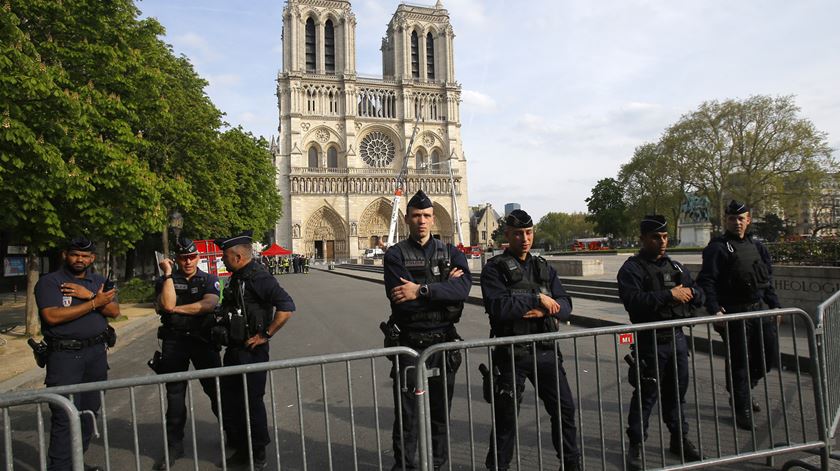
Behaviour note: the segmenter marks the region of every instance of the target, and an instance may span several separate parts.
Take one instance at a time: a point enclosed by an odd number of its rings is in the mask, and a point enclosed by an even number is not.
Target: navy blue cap
[[[668,232],[667,222],[665,217],[661,215],[647,215],[640,221],[640,233],[643,234],[654,232]]]
[[[178,255],[188,255],[198,253],[198,250],[193,240],[183,236],[180,236],[176,242],[176,250],[175,250]]]
[[[240,233],[240,234],[227,238],[221,238],[214,241],[216,245],[220,247],[223,250],[239,245],[249,245],[253,243],[253,239],[252,237],[253,231],[248,230]]]
[[[72,250],[90,252],[94,252],[96,248],[95,244],[84,236],[78,236],[68,241],[66,246],[66,250]]]
[[[507,227],[518,228],[529,228],[534,226],[533,221],[531,217],[528,213],[520,209],[516,209],[511,211],[505,219],[505,224]]]
[[[413,197],[408,201],[407,206],[408,207],[419,209],[425,209],[433,207],[433,203],[423,191],[422,189],[417,191]]]
[[[736,215],[748,212],[751,210],[745,203],[741,203],[733,199],[725,209],[725,214],[730,215]]]

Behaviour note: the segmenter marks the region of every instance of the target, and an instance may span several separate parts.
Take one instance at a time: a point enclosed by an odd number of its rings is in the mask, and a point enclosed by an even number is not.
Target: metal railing
[[[0,396],[0,412],[2,410],[4,443],[3,447],[5,456],[5,468],[10,471],[15,469],[15,462],[13,446],[13,435],[12,420],[9,408],[35,404],[38,439],[38,460],[40,469],[47,469],[45,430],[42,406],[46,403],[62,409],[69,419],[69,425],[71,436],[72,464],[74,471],[83,471],[83,452],[81,428],[81,421],[78,411],[69,398],[43,390],[32,392],[16,397],[10,395],[6,396]]]
[[[726,326],[758,319],[771,322],[776,315],[805,326],[811,380],[809,385],[798,365],[792,373],[777,368],[750,397],[763,405],[763,412],[755,414],[749,431],[738,430],[735,406],[728,402],[728,393],[719,386],[731,382],[729,345],[704,355],[695,348],[696,337],[712,338],[712,326],[719,318],[705,317],[637,325],[575,330],[556,333],[437,344],[421,351],[415,380],[421,385],[420,430],[421,469],[432,469],[432,438],[429,423],[430,399],[427,394],[429,376],[438,373],[425,367],[432,354],[459,351],[464,359],[466,399],[447,405],[454,411],[447,424],[446,440],[450,443],[449,469],[453,469],[452,457],[458,455],[458,467],[467,460],[472,469],[484,467],[476,458],[476,432],[496,432],[495,404],[475,403],[472,393],[477,365],[476,353],[493,368],[493,349],[506,348],[513,352],[512,345],[524,345],[535,354],[538,344],[551,343],[556,351],[565,355],[566,361],[558,360],[558,367],[565,364],[569,384],[576,400],[579,448],[585,469],[628,469],[624,458],[629,442],[624,433],[626,409],[637,406],[625,401],[632,391],[622,370],[622,337],[654,329],[675,334],[677,329],[685,328],[689,352],[689,390],[682,414],[693,416],[688,436],[697,441],[699,452],[707,458],[697,462],[684,462],[681,457],[666,456],[665,428],[654,416],[663,417],[662,400],[658,401],[658,414],[651,414],[650,430],[658,432],[657,443],[643,445],[643,469],[690,469],[711,468],[754,459],[772,460],[774,456],[810,450],[820,450],[823,467],[828,469],[827,434],[823,413],[824,399],[813,322],[804,311],[795,308],[726,315]],[[533,402],[524,401],[516,426],[516,466],[520,469],[546,469],[557,468],[545,458],[537,382],[539,378],[529,378],[534,386],[534,394],[522,393],[523,400],[533,396]],[[594,355],[581,355],[584,343],[592,348]],[[457,429],[448,428],[449,424],[464,422],[468,425]],[[798,355],[799,346],[794,336],[793,353]],[[525,410],[535,415],[525,420]],[[590,443],[584,440],[593,436],[598,437]],[[661,381],[657,367],[656,385]],[[468,441],[468,446],[451,446]],[[636,385],[642,380],[637,372]],[[780,357],[773,360],[780,365]]]
[[[829,437],[834,438],[840,419],[840,375],[836,374],[836,370],[829,374],[828,365],[832,365],[836,368],[840,363],[840,290],[818,306],[816,321],[817,343],[819,349],[822,366],[822,374],[825,381],[826,413]]]
[[[74,461],[80,465],[73,468],[82,471],[82,441],[78,410],[64,396],[98,391],[102,404],[98,427],[102,434],[105,469],[127,469],[125,462],[132,462],[135,470],[147,469],[149,464],[140,462],[149,449],[163,454],[168,464],[168,456],[165,383],[187,381],[188,422],[186,428],[191,434],[193,467],[197,470],[214,466],[207,463],[207,457],[217,458],[218,454],[207,449],[219,448],[222,469],[226,469],[225,429],[220,378],[242,375],[243,388],[247,390],[248,374],[268,372],[268,421],[274,452],[267,451],[267,460],[275,462],[278,470],[288,465],[292,469],[383,469],[383,463],[378,372],[385,369],[375,361],[403,355],[417,357],[416,351],[403,347],[394,347],[252,364],[104,381],[9,393],[0,397],[0,410],[3,416],[7,469],[13,469],[11,422],[7,407],[23,404],[50,402],[63,407],[71,418]],[[214,379],[219,414],[216,430],[213,434],[202,419],[201,427],[196,425],[197,404],[205,405],[193,395],[193,382],[205,378]],[[336,437],[340,439],[340,446],[352,449],[352,463],[334,463],[333,453]],[[359,399],[372,410],[363,434],[356,418]],[[40,468],[47,469],[44,454],[44,430],[38,409],[38,439],[41,444]],[[377,457],[366,456],[361,464],[357,450],[375,448]],[[304,415],[319,409],[322,414],[322,426]],[[306,368],[318,370],[316,375],[302,377],[301,371]],[[247,441],[249,451],[253,443],[249,426]],[[369,363],[366,367],[352,368],[358,362]],[[200,410],[206,418],[210,411],[209,406]],[[367,441],[363,446],[357,438],[364,434]],[[297,442],[299,447],[295,453],[293,442]],[[298,413],[285,414],[290,408]],[[337,406],[343,408],[340,415],[336,410]],[[214,446],[212,435],[219,439]],[[330,379],[343,384],[338,387]],[[127,398],[117,392],[127,392]],[[249,452],[249,460],[255,464]]]
[[[818,452],[824,470],[830,456],[828,438],[834,433],[840,413],[837,375],[828,376],[827,365],[838,364],[836,315],[840,305],[840,292],[821,305],[816,328],[810,317],[798,308],[727,315],[724,329],[750,322],[769,322],[782,315],[794,331],[786,346],[796,356],[806,358],[807,373],[796,364],[786,371],[776,368],[752,391],[750,399],[762,405],[762,411],[754,413],[748,430],[740,429],[725,385],[732,382],[730,350],[727,339],[702,352],[695,345],[713,338],[712,325],[721,318],[705,317],[656,323],[588,329],[564,329],[557,333],[453,342],[433,345],[420,352],[404,347],[335,354],[230,367],[122,379],[10,393],[0,396],[6,469],[14,469],[14,449],[13,423],[36,421],[39,447],[37,461],[45,468],[45,435],[40,402],[59,406],[70,416],[74,463],[81,469],[82,443],[78,412],[65,396],[98,391],[103,406],[97,423],[102,434],[102,451],[106,469],[147,468],[148,462],[140,463],[145,453],[167,451],[165,383],[186,381],[193,468],[206,469],[208,459],[226,456],[223,414],[216,424],[204,397],[192,394],[195,380],[213,378],[217,401],[223,408],[220,378],[241,375],[246,390],[249,373],[268,372],[267,408],[273,449],[268,458],[280,469],[385,469],[382,430],[388,428],[390,401],[381,406],[379,396],[387,387],[379,382],[386,358],[400,361],[401,356],[416,358],[420,469],[433,469],[429,379],[441,373],[426,366],[433,354],[460,352],[463,359],[452,399],[444,398],[447,415],[445,440],[449,444],[444,469],[484,469],[485,463],[478,457],[491,446],[488,439],[497,429],[495,395],[485,404],[476,367],[483,361],[494,371],[494,360],[514,353],[515,344],[536,354],[538,349],[553,348],[557,371],[564,366],[575,406],[576,435],[584,469],[625,469],[629,440],[625,435],[628,410],[639,405],[630,401],[633,390],[628,381],[653,380],[661,389],[669,383],[657,367],[653,378],[628,374],[622,359],[628,350],[625,340],[653,330],[676,336],[677,330],[685,330],[688,353],[689,384],[684,403],[678,403],[679,415],[685,414],[689,435],[706,459],[685,463],[683,454],[667,454],[662,397],[650,417],[650,441],[641,448],[644,468],[687,469],[711,468],[809,450]],[[514,391],[514,401],[521,400],[521,412],[515,417],[515,465],[519,469],[557,469],[544,449],[553,445],[540,405],[539,375],[532,375],[533,393]],[[29,414],[10,414],[10,407],[36,403],[36,418]],[[32,451],[19,453],[18,462],[35,462]],[[775,351],[778,357],[765,360],[781,365],[781,350]],[[736,339],[745,329],[729,331]],[[765,351],[765,337],[760,335],[761,351]],[[403,378],[396,374],[397,389]],[[491,375],[489,387],[495,389]]]

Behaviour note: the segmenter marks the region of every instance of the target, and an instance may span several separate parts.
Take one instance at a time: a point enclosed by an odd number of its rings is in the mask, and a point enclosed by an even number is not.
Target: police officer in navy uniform
[[[543,258],[529,253],[534,237],[532,218],[524,210],[516,209],[506,216],[504,230],[510,247],[503,253],[490,259],[481,273],[481,286],[484,305],[490,319],[492,338],[553,332],[559,331],[559,323],[569,321],[572,309],[572,302],[559,281],[556,271]],[[516,419],[523,396],[526,379],[538,387],[538,395],[551,419],[552,443],[561,462],[561,469],[570,470],[581,469],[574,416],[575,406],[562,363],[562,358],[556,354],[554,342],[536,344],[536,359],[531,344],[520,344],[513,347],[496,347],[493,352],[493,363],[500,373],[495,384],[495,440],[491,432],[490,444],[485,463],[489,470],[507,470],[513,455],[516,436]],[[558,414],[558,400],[561,408]]]
[[[703,252],[703,265],[697,281],[706,292],[706,307],[709,314],[721,316],[725,314],[762,310],[762,302],[772,309],[781,307],[772,283],[772,267],[770,255],[766,247],[747,232],[751,222],[750,209],[746,204],[732,200],[725,210],[725,233],[711,240]],[[777,330],[777,320],[770,318],[716,324],[715,328],[729,345],[733,387],[729,384],[730,372],[726,370],[727,389],[734,400],[737,427],[747,430],[752,429],[752,413],[760,411],[760,405],[751,396],[751,391],[772,367],[777,366],[778,353]]]
[[[433,202],[420,189],[407,203],[405,221],[409,229],[409,237],[389,248],[384,257],[384,283],[391,307],[391,315],[388,322],[394,332],[399,332],[399,344],[419,351],[438,343],[460,340],[454,324],[459,320],[472,283],[470,271],[465,256],[453,246],[431,236],[431,230],[434,224]],[[391,470],[417,469],[417,404],[414,363],[413,358],[399,357],[399,369],[394,358],[391,373],[395,408],[401,402],[401,415],[395,414],[392,439],[395,463]],[[446,425],[449,411],[445,406],[451,403],[454,391],[454,378],[461,362],[460,351],[432,355],[427,366],[445,372],[446,388],[442,374],[429,378],[430,415],[434,466],[438,470],[447,461],[448,449]]]
[[[245,365],[269,361],[269,340],[291,318],[295,305],[292,299],[265,267],[253,258],[251,231],[246,231],[239,235],[214,241],[223,251],[222,259],[226,267],[232,274],[224,289],[222,311],[241,313],[247,320],[246,331],[243,338],[238,339],[231,335],[223,359],[224,366]],[[265,448],[270,441],[264,398],[267,372],[247,373],[247,397],[249,410],[245,411],[245,401],[241,374],[221,378],[223,420],[228,438],[235,451],[228,459],[226,464],[229,469],[250,468],[246,415],[250,418],[251,448],[255,470],[264,469],[267,465]]]
[[[106,319],[120,316],[120,309],[115,297],[117,289],[103,290],[106,280],[103,276],[92,272],[91,266],[95,259],[95,245],[83,236],[71,240],[62,252],[63,264],[58,270],[40,278],[35,287],[35,295],[40,317],[42,334],[49,347],[45,383],[49,387],[107,380],[108,365],[106,352],[109,341],[114,341]],[[51,405],[52,414],[48,463],[48,470],[70,470],[72,466],[72,452],[69,420],[63,410]],[[75,407],[80,411],[89,410],[97,414],[100,407],[100,394],[96,392],[74,394]],[[93,429],[93,417],[84,413],[81,417],[83,448],[87,451]],[[88,471],[102,469],[94,466],[85,465],[84,469]]]
[[[220,367],[221,361],[218,349],[210,342],[208,325],[209,317],[219,302],[219,282],[216,276],[204,272],[198,268],[199,254],[193,241],[182,236],[176,243],[176,260],[165,259],[159,264],[163,274],[156,284],[157,302],[157,311],[161,318],[162,325],[158,330],[158,338],[162,341],[159,373],[187,372],[191,361],[196,370]],[[186,381],[166,383],[167,399],[166,417],[169,467],[184,454],[183,440],[187,414],[185,402]],[[199,380],[202,388],[209,399],[213,413],[218,416],[216,387],[213,378]],[[152,465],[155,470],[168,469],[163,455]]]
[[[629,439],[629,448],[626,459],[628,469],[639,470],[643,468],[642,448],[647,436],[650,414],[662,391],[662,417],[670,433],[670,451],[686,461],[700,461],[702,457],[688,437],[689,429],[685,414],[686,410],[685,397],[689,383],[688,346],[682,328],[639,331],[634,353],[634,366],[630,368],[629,379],[634,388],[631,400],[626,433]],[[659,215],[648,215],[640,222],[640,238],[641,248],[638,254],[628,258],[620,269],[617,276],[619,294],[632,323],[636,324],[692,317],[696,311],[703,308],[704,292],[696,285],[687,269],[666,254],[669,239],[666,219]],[[640,389],[637,380],[641,382]]]

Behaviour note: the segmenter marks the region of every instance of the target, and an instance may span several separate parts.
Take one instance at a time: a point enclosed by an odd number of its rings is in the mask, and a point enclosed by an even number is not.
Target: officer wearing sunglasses
[[[158,331],[158,337],[161,341],[161,354],[156,370],[159,374],[187,371],[191,361],[195,369],[217,368],[221,366],[220,355],[215,345],[211,343],[207,332],[208,318],[214,310],[219,301],[219,282],[216,276],[204,272],[198,268],[199,254],[193,241],[182,236],[176,243],[176,261],[165,259],[160,264],[163,274],[156,285],[157,301],[157,311],[161,318],[162,325]],[[166,384],[167,396],[166,420],[169,466],[184,455],[183,440],[187,414],[185,402],[186,382],[170,382]],[[212,412],[218,417],[217,397],[214,379],[201,379],[200,383],[211,404]],[[153,465],[153,469],[162,470],[167,468],[164,453]]]

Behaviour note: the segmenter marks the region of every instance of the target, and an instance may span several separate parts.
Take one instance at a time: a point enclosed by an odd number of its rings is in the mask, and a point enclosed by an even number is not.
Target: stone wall
[[[797,307],[801,308],[813,316],[816,314],[817,306],[836,292],[840,290],[840,267],[777,266],[773,266],[773,284],[783,307]],[[688,264],[687,267],[695,274],[699,273],[701,266],[697,264]]]

